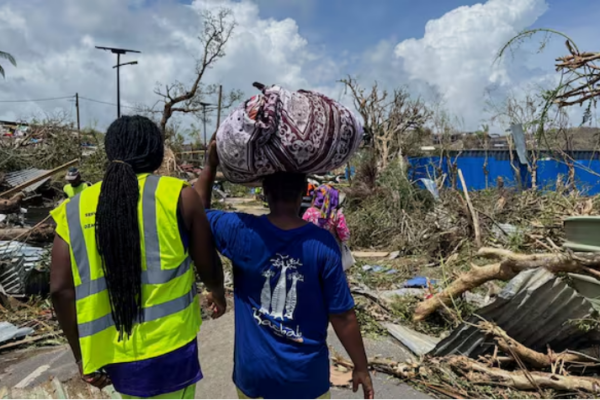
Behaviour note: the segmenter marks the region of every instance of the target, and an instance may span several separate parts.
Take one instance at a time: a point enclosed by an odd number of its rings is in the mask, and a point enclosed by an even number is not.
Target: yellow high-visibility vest
[[[90,187],[74,197],[65,201],[51,213],[57,224],[56,233],[69,244],[76,297],[77,321],[84,373],[89,374],[109,364],[143,360],[166,354],[183,346],[195,339],[200,327],[201,319],[194,272],[188,252],[184,247],[180,234],[177,215],[178,202],[182,188],[188,184],[175,178],[143,174],[138,176],[140,195],[138,211],[142,255],[142,320],[134,325],[131,336],[121,341],[112,317],[110,303],[100,257],[97,251],[95,233],[95,217],[101,186],[101,182]]]
[[[80,193],[84,190],[90,186],[89,184],[84,182],[75,187],[71,184],[66,184],[63,188],[64,193],[66,194],[68,198],[71,198]]]

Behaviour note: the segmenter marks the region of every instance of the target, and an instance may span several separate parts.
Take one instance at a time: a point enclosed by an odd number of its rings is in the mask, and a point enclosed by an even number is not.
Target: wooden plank
[[[369,252],[355,251],[357,252],[352,252],[352,255],[356,258],[383,258],[388,257],[390,253],[388,252]]]
[[[12,195],[12,194],[21,192],[24,189],[40,181],[48,178],[55,174],[60,172],[78,163],[80,159],[75,159],[52,170],[46,173],[28,181],[9,190],[1,194],[0,193],[0,198],[6,196]]]
[[[57,336],[57,334],[52,333],[50,334],[46,334],[44,335],[31,337],[26,339],[0,346],[0,351],[1,351],[17,347],[21,345],[32,343],[42,340]]]
[[[473,221],[473,225],[475,236],[475,241],[477,248],[481,248],[482,244],[481,237],[479,222],[478,214],[473,205],[469,196],[465,180],[461,170],[458,168],[458,174],[463,190],[468,207],[470,213]]]

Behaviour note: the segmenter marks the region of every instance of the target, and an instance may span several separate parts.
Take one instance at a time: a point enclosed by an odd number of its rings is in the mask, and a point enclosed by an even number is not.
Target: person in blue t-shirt
[[[271,212],[265,216],[210,210],[211,190],[219,163],[214,140],[210,145],[207,164],[195,187],[204,203],[218,251],[232,261],[234,279],[235,339],[233,380],[237,387],[240,398],[329,398],[330,368],[327,341],[327,329],[330,322],[354,364],[353,388],[356,392],[361,384],[366,398],[373,398],[374,394],[362,338],[354,309],[354,301],[350,293],[343,269],[339,247],[331,233],[303,220],[298,213],[307,185],[306,175],[291,173],[277,173],[264,178],[263,187]]]

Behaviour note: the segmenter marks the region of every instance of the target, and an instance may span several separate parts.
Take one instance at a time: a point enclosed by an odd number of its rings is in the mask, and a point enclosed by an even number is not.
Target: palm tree
[[[5,59],[9,61],[13,66],[16,66],[16,61],[12,55],[8,53],[1,51],[0,52],[0,59]],[[5,73],[4,69],[1,64],[0,67],[0,76],[1,74],[3,78],[5,77]]]

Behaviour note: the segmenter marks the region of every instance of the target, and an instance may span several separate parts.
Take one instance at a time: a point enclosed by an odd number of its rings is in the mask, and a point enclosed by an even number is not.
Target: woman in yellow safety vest
[[[138,115],[118,118],[108,129],[105,140],[106,154],[110,162],[103,180],[62,203],[52,214],[57,224],[52,256],[51,275],[51,294],[57,317],[69,343],[84,381],[101,388],[112,382],[116,390],[127,398],[193,398],[196,384],[202,377],[198,357],[197,335],[201,322],[193,264],[210,292],[208,298],[213,310],[213,317],[220,317],[226,309],[223,285],[223,272],[213,246],[213,240],[205,213],[197,193],[183,181],[174,178],[151,175],[163,163],[164,141],[160,129],[149,119]]]

